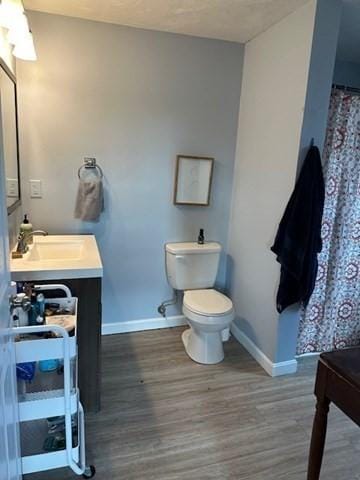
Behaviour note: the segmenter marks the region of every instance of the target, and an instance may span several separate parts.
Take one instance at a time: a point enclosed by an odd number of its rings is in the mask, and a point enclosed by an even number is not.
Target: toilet
[[[196,362],[203,364],[215,364],[221,362],[224,358],[222,332],[229,327],[234,317],[234,310],[232,302],[228,297],[213,288],[217,275],[221,250],[221,245],[216,242],[207,242],[203,245],[193,242],[182,242],[178,243],[169,243],[165,244],[166,260],[166,271],[169,284],[176,290],[184,291],[183,304],[183,311],[190,328],[183,332],[182,339],[185,349],[189,357]]]

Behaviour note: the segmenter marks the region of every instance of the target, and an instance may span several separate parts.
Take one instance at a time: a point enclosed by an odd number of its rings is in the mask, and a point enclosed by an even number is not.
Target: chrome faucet
[[[48,235],[48,232],[41,230],[34,230],[36,231],[26,232],[21,232],[18,237],[18,240],[16,252],[18,254],[23,255],[27,252],[29,248],[28,243],[28,239],[35,234],[46,236]]]

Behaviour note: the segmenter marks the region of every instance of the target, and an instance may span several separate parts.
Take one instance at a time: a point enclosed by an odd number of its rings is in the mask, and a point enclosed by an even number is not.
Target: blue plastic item
[[[23,380],[31,382],[33,379],[35,375],[36,367],[36,362],[27,362],[25,363],[20,363],[16,365],[16,372],[17,378]]]
[[[51,360],[47,360],[39,361],[39,370],[42,372],[48,372],[52,371],[57,370],[57,369],[59,365],[59,361],[56,359],[49,359]]]

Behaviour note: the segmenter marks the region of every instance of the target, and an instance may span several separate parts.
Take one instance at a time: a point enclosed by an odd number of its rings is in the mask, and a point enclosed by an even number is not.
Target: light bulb
[[[0,7],[0,26],[9,29],[11,29],[16,22],[18,17],[24,13],[24,9],[21,0],[2,0]]]
[[[9,30],[7,35],[7,39],[9,43],[14,45],[18,43],[21,43],[22,39],[28,35],[29,33],[29,25],[26,17],[24,13],[20,15],[16,16],[16,20],[13,23],[13,24]]]
[[[15,46],[13,50],[13,55],[20,59],[25,60],[33,61],[37,60],[32,33],[28,31],[28,34],[19,41]]]

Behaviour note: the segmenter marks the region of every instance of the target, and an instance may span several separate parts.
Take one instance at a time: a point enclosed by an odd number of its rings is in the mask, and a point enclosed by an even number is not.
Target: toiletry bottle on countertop
[[[198,244],[203,245],[204,243],[204,229],[200,229],[198,239]]]
[[[33,227],[31,223],[29,222],[27,213],[26,215],[25,213],[23,221],[20,226],[20,234],[23,233],[27,234],[32,232],[33,231]],[[29,244],[33,243],[33,239],[31,235],[30,235],[27,240],[27,244]]]

